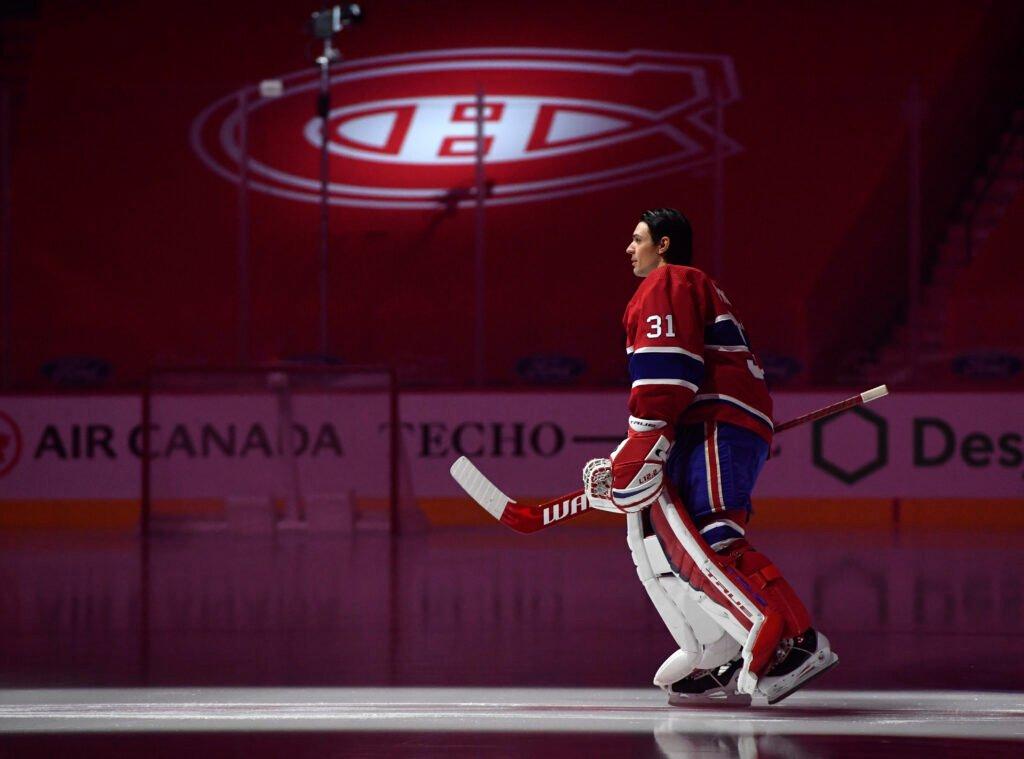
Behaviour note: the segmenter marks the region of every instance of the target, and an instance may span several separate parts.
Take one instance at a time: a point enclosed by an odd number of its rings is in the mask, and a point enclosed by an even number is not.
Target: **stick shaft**
[[[535,504],[517,503],[500,490],[466,457],[461,457],[452,465],[451,474],[474,500],[503,524],[518,532],[532,533],[562,521],[567,521],[589,510],[584,490],[579,489],[544,502]],[[882,385],[846,399],[779,424],[774,427],[776,433],[810,422],[831,416],[882,397],[888,393],[886,386]]]
[[[793,427],[840,413],[856,406],[863,405],[889,393],[885,384],[872,389],[817,410],[776,425],[774,429],[776,433],[784,431]]]

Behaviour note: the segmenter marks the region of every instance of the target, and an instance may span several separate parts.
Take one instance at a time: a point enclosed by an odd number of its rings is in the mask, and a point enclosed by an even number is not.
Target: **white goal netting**
[[[150,532],[220,530],[255,533],[286,529],[347,532],[361,529],[398,530],[401,466],[397,392],[393,373],[388,370],[323,367],[272,366],[250,369],[163,369],[150,374],[144,401],[142,497],[144,529]]]

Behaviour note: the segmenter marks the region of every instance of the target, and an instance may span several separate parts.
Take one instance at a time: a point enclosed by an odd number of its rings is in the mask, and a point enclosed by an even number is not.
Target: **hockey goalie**
[[[771,398],[742,324],[725,294],[707,274],[690,266],[692,234],[688,220],[676,210],[662,208],[643,213],[626,250],[635,274],[642,279],[624,314],[631,387],[627,436],[608,459],[593,459],[584,468],[584,487],[591,506],[627,514],[627,539],[639,578],[679,647],[658,669],[653,682],[668,692],[671,703],[723,702],[749,704],[754,694],[776,703],[839,662],[824,635],[813,628],[808,611],[774,564],[751,545],[746,536],[753,486],[766,460],[773,433]]]

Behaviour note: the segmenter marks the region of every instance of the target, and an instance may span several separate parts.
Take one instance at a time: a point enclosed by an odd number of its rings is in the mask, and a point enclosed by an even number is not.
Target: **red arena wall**
[[[640,210],[661,204],[680,207],[694,220],[697,265],[711,269],[716,243],[724,253],[719,278],[742,313],[760,353],[796,359],[800,381],[826,380],[841,354],[886,328],[906,286],[905,231],[906,98],[915,80],[934,118],[926,149],[930,176],[954,180],[972,164],[977,151],[962,131],[985,120],[961,84],[990,82],[993,62],[1019,27],[1020,12],[1007,5],[907,3],[869,14],[860,6],[761,4],[755,7],[635,2],[629,12],[588,3],[469,4],[374,2],[365,24],[341,37],[346,61],[338,70],[365,74],[335,83],[332,105],[336,109],[387,108],[403,98],[419,108],[476,92],[534,111],[532,155],[487,163],[494,194],[485,218],[486,378],[492,385],[518,382],[517,363],[525,355],[567,355],[584,363],[583,384],[618,383],[625,374],[618,339],[622,309],[634,286],[623,250]],[[300,185],[252,172],[249,199],[251,359],[270,360],[317,353],[318,208],[314,201],[318,152],[303,131],[314,117],[315,91],[291,87],[313,75],[300,11],[272,2],[215,4],[128,5],[115,15],[63,2],[45,6],[34,47],[62,53],[32,57],[16,120],[13,206],[15,381],[25,387],[40,381],[40,367],[60,355],[94,355],[112,362],[116,382],[136,382],[151,363],[215,363],[237,357],[239,197],[233,160],[223,149],[238,88],[292,72],[282,97],[250,111],[249,155]],[[330,353],[350,362],[399,364],[408,383],[459,383],[473,375],[475,182],[472,160],[416,164],[364,159],[387,142],[332,157],[332,182],[363,188],[331,208]],[[403,207],[367,199],[366,188],[393,191],[428,187],[443,193]],[[714,151],[724,151],[724,198],[716,242]],[[593,135],[555,134],[559,108],[569,108]],[[865,315],[859,305],[868,292],[884,294],[888,305]],[[928,198],[925,214],[943,211],[949,200],[938,191]],[[721,94],[721,138],[717,138],[712,90]],[[552,192],[503,192],[547,182],[557,186]],[[376,111],[377,117],[399,124],[403,111]],[[512,58],[515,64],[488,69],[487,60]],[[386,78],[380,68],[408,63]]]

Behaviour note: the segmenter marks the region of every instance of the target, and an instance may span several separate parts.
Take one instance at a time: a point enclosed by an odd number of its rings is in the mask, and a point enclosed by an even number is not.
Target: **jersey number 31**
[[[652,315],[647,317],[646,321],[650,326],[649,330],[646,334],[646,338],[675,337],[676,335],[674,328],[674,318],[672,314],[668,314],[663,317],[659,315]],[[762,368],[758,364],[752,356],[746,360],[747,368],[754,377],[764,381],[765,374]]]
[[[676,336],[674,329],[674,319],[673,315],[669,314],[664,317],[657,315],[651,315],[645,319],[650,326],[650,328],[646,335],[647,338],[672,337]],[[665,327],[663,332],[663,323],[664,321]]]

